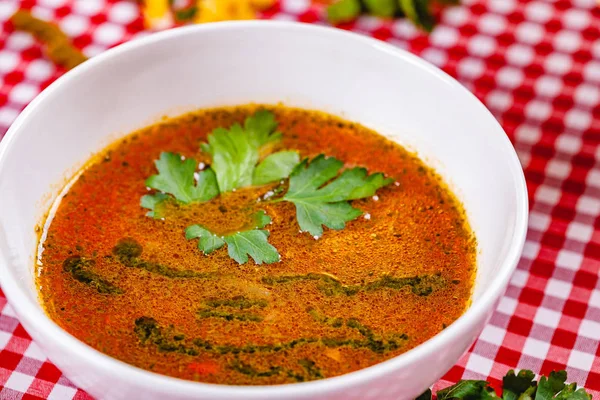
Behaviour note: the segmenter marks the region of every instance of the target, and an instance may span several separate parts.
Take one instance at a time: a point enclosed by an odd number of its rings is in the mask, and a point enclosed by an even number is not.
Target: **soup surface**
[[[276,106],[247,106],[198,111],[163,121],[125,137],[91,160],[64,197],[47,229],[40,258],[38,285],[43,304],[50,317],[69,333],[98,350],[123,361],[154,372],[197,381],[243,385],[292,383],[335,376],[364,368],[403,353],[435,335],[460,316],[468,306],[476,265],[476,243],[459,202],[433,170],[400,146],[363,127],[322,113]],[[168,199],[155,208],[154,218],[139,203],[144,195],[167,196],[147,186],[147,178],[158,173],[154,162],[166,151],[194,161],[196,182],[207,165],[216,170],[216,144],[211,150],[200,146],[217,127],[228,128],[265,109],[273,113],[282,137],[261,147],[260,159],[282,150],[292,150],[309,161],[295,168],[291,178],[229,190],[209,200],[195,203]],[[299,226],[299,203],[280,200],[301,179],[297,175],[317,167],[320,153],[341,160],[345,171],[358,166],[392,179],[381,181],[374,195],[355,192],[339,212],[353,213],[344,224],[315,235],[315,227],[304,233]],[[239,243],[235,239],[254,241],[264,250],[263,259],[250,249],[247,263],[230,255]],[[215,234],[210,236],[193,235],[189,226],[202,227]],[[326,177],[314,184],[318,187],[336,183]],[[328,219],[337,212],[320,203]],[[228,244],[208,252],[223,237]],[[254,229],[252,238],[237,234]]]

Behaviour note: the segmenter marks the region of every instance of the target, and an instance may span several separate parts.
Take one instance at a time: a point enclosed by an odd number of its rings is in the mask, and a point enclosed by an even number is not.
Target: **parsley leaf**
[[[186,239],[188,240],[198,238],[199,242],[198,247],[207,255],[220,248],[225,244],[224,238],[217,235],[200,225],[193,225],[186,228]]]
[[[275,131],[278,125],[272,112],[264,110],[260,110],[250,117],[245,120],[244,127],[247,132],[251,142],[255,147],[260,147],[269,143],[276,142],[281,140],[282,134]]]
[[[275,247],[268,243],[269,231],[261,229],[271,222],[271,218],[262,210],[253,215],[253,222],[248,230],[239,232],[229,235],[219,236],[199,224],[191,226],[186,229],[186,239],[191,239],[200,238],[198,246],[205,254],[209,254],[227,244],[228,252],[229,256],[240,264],[248,263],[248,256],[252,257],[256,264],[268,263],[273,263],[279,261],[280,257]]]
[[[537,390],[535,393],[535,397],[532,396],[528,397],[537,400],[591,400],[592,396],[583,389],[577,390],[577,384],[574,383],[566,385],[567,373],[563,370],[561,371],[554,371],[549,374],[548,378],[545,377],[541,377],[537,386]],[[528,398],[521,395],[521,399],[525,400]]]
[[[256,165],[259,161],[261,150],[267,145],[281,140],[281,133],[275,131],[277,125],[273,113],[263,110],[246,119],[243,127],[239,124],[234,124],[230,129],[216,128],[208,137],[208,144],[203,144],[201,148],[212,156],[212,167],[215,172],[220,192],[227,192],[239,188],[253,185],[253,177]],[[280,172],[274,180],[286,178]],[[265,179],[261,179],[261,183],[268,183]]]
[[[437,396],[438,400],[465,399],[489,399],[498,398],[495,393],[491,393],[488,382],[477,380],[464,380],[452,386],[437,392]]]
[[[418,397],[414,400],[431,400],[432,398],[432,390],[430,389],[428,389]]]
[[[568,397],[564,397],[563,395],[559,395],[556,400],[592,400],[592,398],[591,394],[587,393],[585,389],[581,388],[574,392],[572,396]]]
[[[177,200],[185,204],[196,202],[205,202],[217,196],[219,192],[214,172],[210,169],[200,172],[197,176],[197,183],[194,176],[198,164],[192,159],[183,160],[179,155],[167,152],[162,152],[159,159],[154,162],[160,174],[152,176],[146,180],[146,186],[170,194]],[[146,199],[144,203],[155,208],[157,204],[157,197],[152,200]]]
[[[554,399],[557,400],[591,400],[591,395],[586,392],[583,388],[577,390],[577,383],[573,383],[566,386]]]
[[[535,387],[535,374],[529,370],[522,370],[517,374],[515,374],[514,370],[509,370],[505,377],[503,379],[503,400],[518,400],[520,396],[532,387]]]
[[[154,218],[161,218],[162,216],[160,210],[160,206],[163,202],[169,198],[169,196],[165,194],[161,193],[154,193],[156,194],[145,195],[142,197],[140,203],[141,207],[151,210],[146,213],[146,216]]]
[[[555,395],[565,388],[565,382],[568,374],[564,371],[553,371],[549,374],[548,378],[544,377],[540,378],[535,398],[537,400],[553,400]]]
[[[552,371],[548,377],[541,377],[538,384],[534,379],[536,374],[528,370],[522,370],[517,374],[511,369],[503,379],[503,394],[500,398],[486,381],[472,380],[463,380],[454,385],[437,392],[437,400],[489,400],[498,399],[507,400],[589,400],[593,398],[583,388],[577,389],[577,383],[565,385],[567,377],[566,371]],[[431,390],[428,390],[415,400],[431,400],[432,396]]]
[[[261,185],[280,180],[288,177],[296,166],[300,161],[298,153],[294,151],[282,151],[270,155],[263,160],[255,169],[253,175],[253,185]]]
[[[378,189],[391,183],[392,179],[386,179],[382,173],[368,175],[366,169],[358,167],[343,171],[338,177],[339,171],[344,163],[332,157],[327,158],[323,155],[319,155],[310,162],[306,159],[296,167],[290,176],[288,191],[281,200],[294,203],[296,207],[297,219],[301,230],[308,231],[312,236],[320,237],[323,232],[323,225],[333,229],[339,230],[344,228],[346,222],[353,220],[362,214],[360,210],[353,208],[348,201],[373,196]]]

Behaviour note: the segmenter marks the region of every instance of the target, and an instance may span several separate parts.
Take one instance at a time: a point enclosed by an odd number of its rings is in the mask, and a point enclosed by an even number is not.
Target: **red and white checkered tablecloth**
[[[497,388],[508,368],[530,369],[539,374],[548,374],[551,370],[566,369],[571,380],[587,387],[596,400],[600,398],[600,5],[596,0],[462,0],[463,5],[445,10],[441,16],[441,25],[428,37],[403,20],[389,21],[366,17],[343,27],[387,41],[421,56],[455,77],[480,98],[500,121],[516,148],[524,168],[528,186],[531,210],[528,235],[522,259],[498,308],[476,343],[435,387],[446,386],[460,379],[486,379]],[[146,34],[137,4],[128,0],[0,0],[0,139],[21,109],[63,72],[48,61],[40,47],[28,34],[14,31],[7,20],[18,7],[30,9],[36,16],[57,22],[87,56],[93,56],[117,44]],[[20,324],[0,290],[0,399],[88,399],[88,395],[69,382],[31,340]],[[321,6],[308,0],[281,0],[278,5],[264,14],[264,18],[320,23],[324,20]]]

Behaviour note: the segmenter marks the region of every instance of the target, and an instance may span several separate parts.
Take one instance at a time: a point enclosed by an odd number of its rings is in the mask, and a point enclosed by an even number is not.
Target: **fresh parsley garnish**
[[[259,186],[280,180],[289,177],[294,168],[299,164],[300,158],[297,152],[293,151],[280,151],[266,157],[255,169],[253,175],[253,185]]]
[[[141,206],[149,210],[146,215],[153,218],[163,218],[163,205],[171,198],[182,204],[206,202],[223,193],[249,186],[260,186],[289,178],[286,195],[272,202],[286,201],[295,204],[297,219],[301,230],[309,232],[316,238],[322,235],[324,226],[333,229],[343,229],[346,223],[360,216],[363,212],[351,206],[350,201],[375,195],[378,189],[391,183],[393,179],[386,179],[382,173],[368,174],[366,169],[357,167],[340,172],[343,166],[342,161],[320,155],[310,161],[306,158],[302,163],[297,151],[285,150],[269,154],[282,135],[276,131],[278,125],[272,112],[261,110],[247,118],[243,125],[235,124],[228,129],[218,128],[208,135],[208,142],[201,145],[202,150],[211,156],[210,167],[199,173],[196,161],[173,153],[163,152],[155,163],[159,173],[146,180],[146,187],[159,191],[142,197]],[[199,239],[198,247],[207,255],[227,245],[229,256],[241,264],[248,262],[250,256],[257,264],[278,262],[280,258],[278,252],[268,241],[269,231],[262,229],[271,222],[271,218],[262,211],[253,215],[253,223],[238,232],[220,236],[202,225],[191,225],[186,230],[186,239]],[[279,196],[287,185],[280,185],[267,193],[263,199]]]
[[[266,167],[261,168],[259,175],[255,177],[255,169],[260,159],[261,151],[268,145],[281,140],[281,133],[276,132],[277,123],[272,112],[262,110],[246,119],[243,127],[239,124],[234,124],[230,129],[216,128],[208,137],[208,143],[202,145],[202,149],[211,155],[212,159],[211,166],[215,172],[218,185],[221,193],[228,192],[236,189],[253,185],[269,183],[287,177],[296,164],[290,165],[295,158],[288,152],[275,153],[269,157],[279,154],[275,159],[267,157],[262,163],[269,162]],[[276,162],[283,163],[284,167],[279,166],[277,171],[266,171],[267,166],[272,165]],[[267,175],[266,172],[273,172],[272,176]]]
[[[436,392],[437,400],[491,400],[495,399],[502,400],[591,400],[592,396],[584,388],[577,389],[577,383],[565,384],[567,377],[566,371],[552,371],[548,377],[541,377],[538,384],[535,380],[535,374],[529,370],[522,370],[517,374],[511,369],[503,379],[503,389],[502,396],[498,396],[486,381],[476,380],[463,380],[454,385]],[[416,399],[418,400],[432,400],[432,391],[428,390]]]
[[[140,203],[141,207],[151,210],[146,213],[146,216],[158,219],[162,217],[162,214],[160,209],[162,204],[170,197],[163,193],[154,193],[156,194],[144,195],[141,199]]]
[[[308,159],[303,160],[294,170],[290,176],[288,192],[279,201],[287,201],[295,204],[298,223],[302,231],[306,231],[317,238],[323,234],[323,225],[329,228],[339,230],[344,228],[346,222],[356,219],[362,212],[350,205],[348,201],[373,196],[378,189],[391,183],[393,179],[385,178],[382,173],[368,174],[366,169],[357,167],[343,171],[338,177],[338,174],[344,163],[332,157],[327,158],[323,155],[319,155],[309,162]]]
[[[149,177],[144,184],[148,187],[173,196],[178,201],[185,204],[200,202],[205,202],[217,196],[219,192],[214,172],[210,168],[200,172],[196,172],[198,164],[194,159],[183,159],[180,155],[163,151],[155,164],[159,174]],[[141,201],[143,207],[151,209],[150,216],[156,217],[156,206],[168,198],[165,196],[154,195],[150,197],[144,196]]]
[[[186,229],[186,239],[199,239],[198,247],[207,255],[227,244],[228,255],[240,264],[248,263],[248,256],[252,257],[256,264],[268,263],[273,263],[279,261],[280,257],[277,249],[268,243],[269,232],[263,228],[271,222],[271,218],[262,210],[253,215],[253,223],[245,230],[231,234],[222,236],[217,235],[201,225],[195,225],[191,226]]]

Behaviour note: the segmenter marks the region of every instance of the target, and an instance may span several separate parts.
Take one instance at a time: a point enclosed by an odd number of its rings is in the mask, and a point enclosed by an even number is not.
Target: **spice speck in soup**
[[[37,281],[40,298],[49,316],[67,332],[101,352],[138,367],[182,379],[233,385],[268,385],[310,381],[344,374],[390,359],[426,341],[457,319],[468,308],[476,269],[476,241],[460,202],[434,170],[400,145],[363,126],[320,112],[277,106],[246,105],[196,111],[143,128],[114,143],[89,161],[60,203],[46,228]]]

